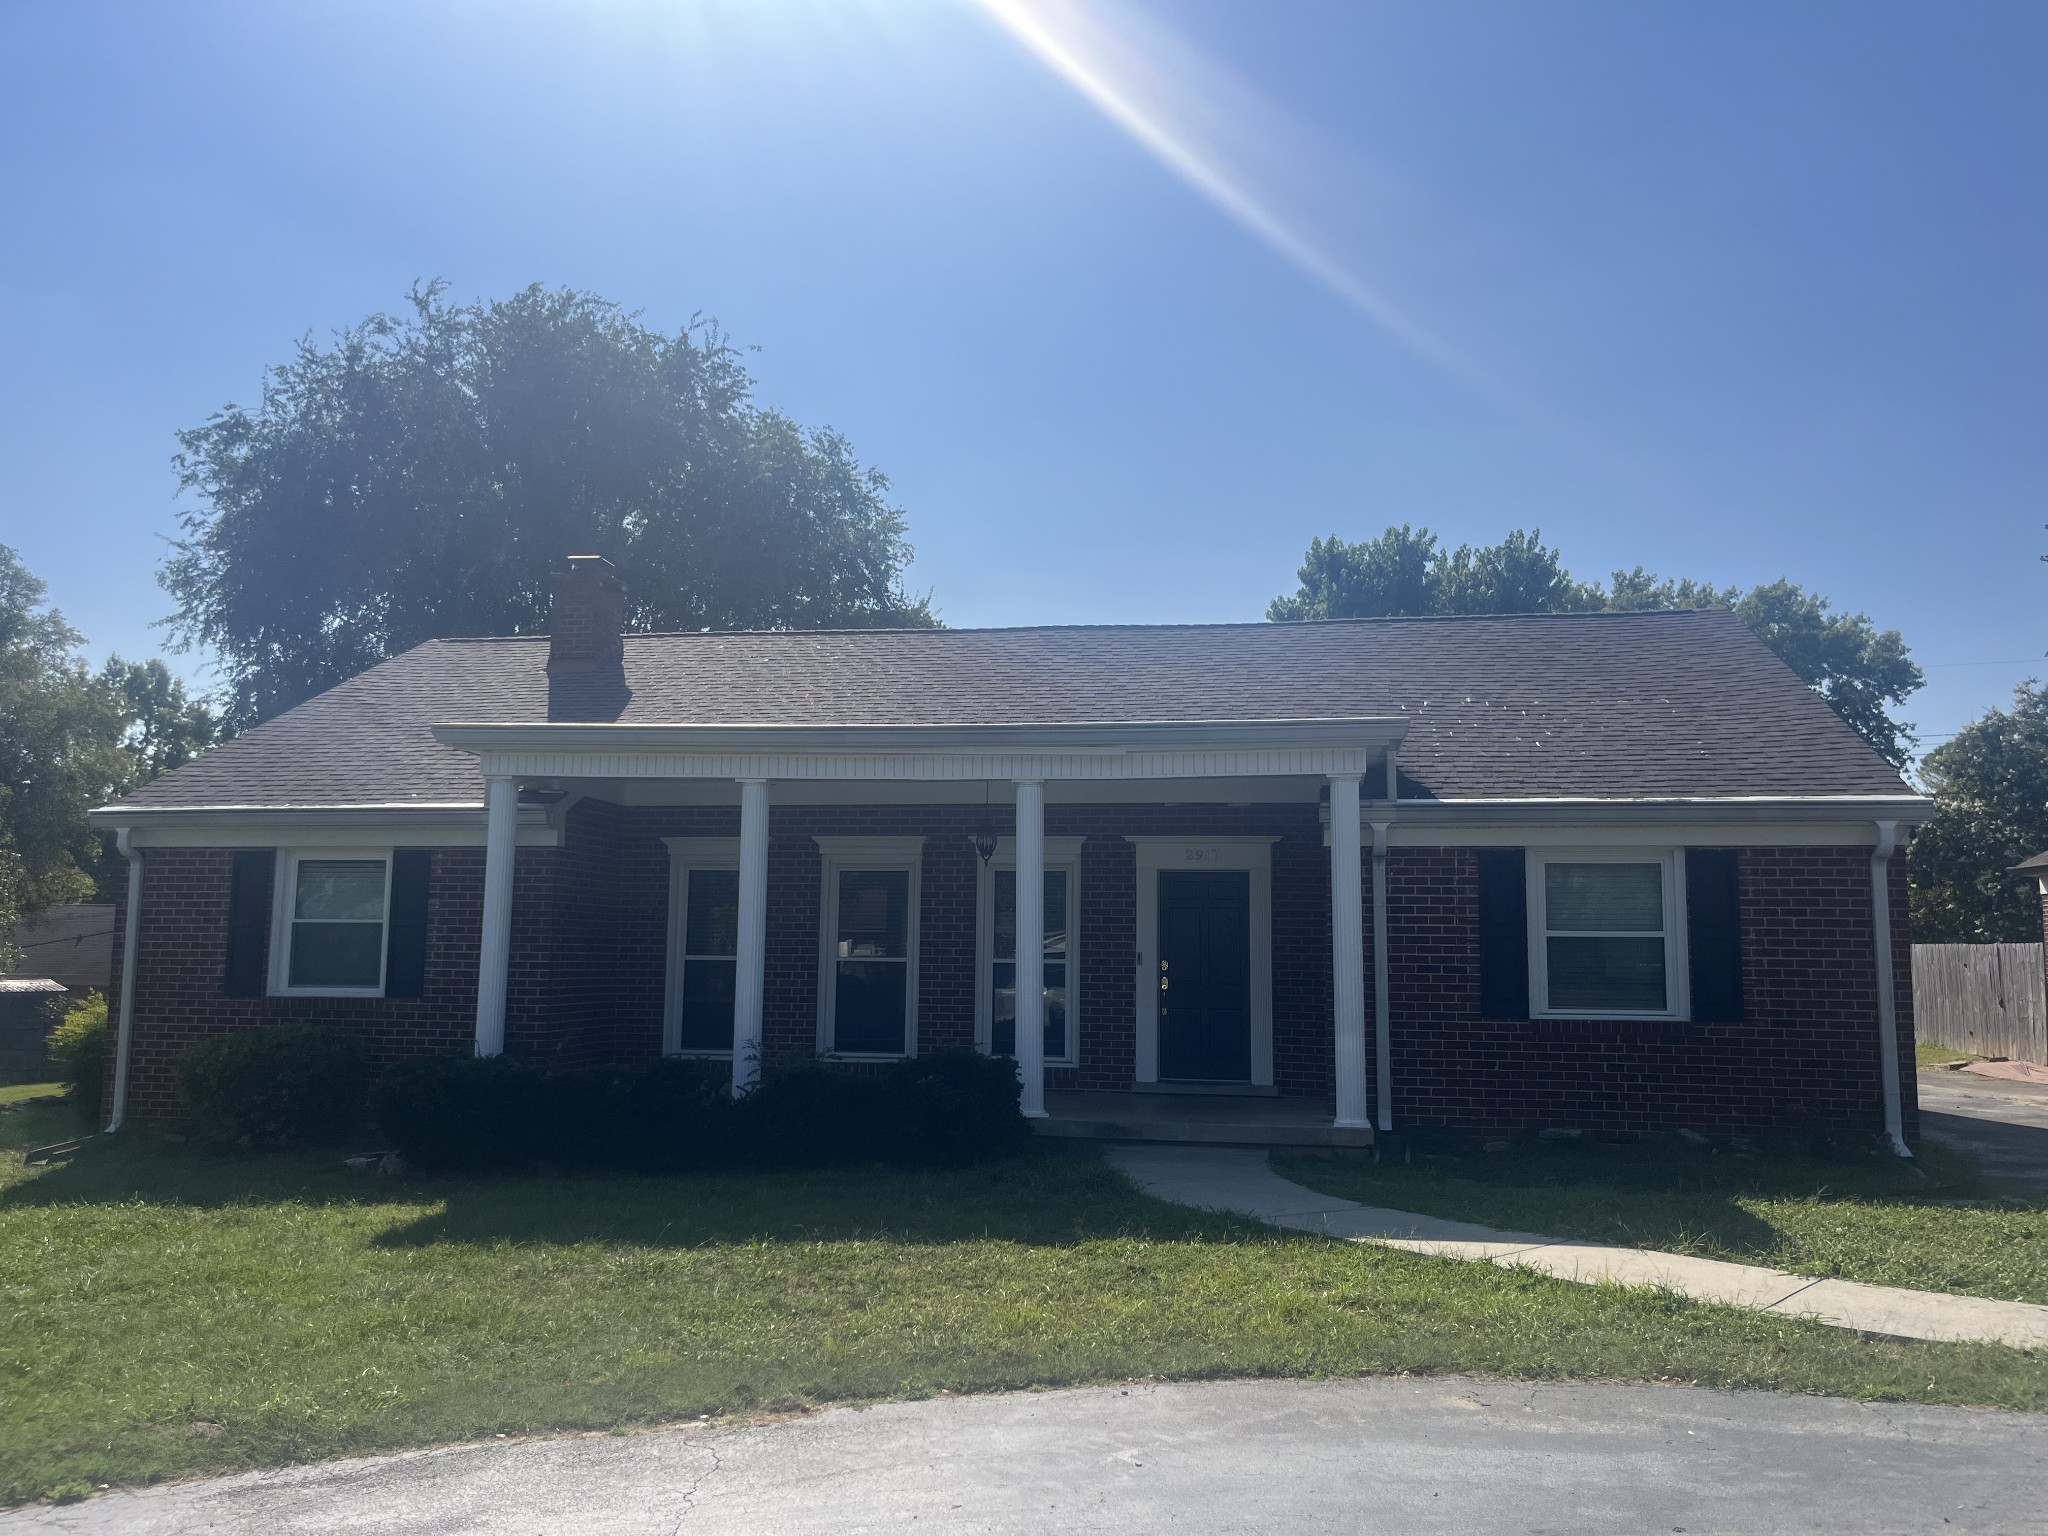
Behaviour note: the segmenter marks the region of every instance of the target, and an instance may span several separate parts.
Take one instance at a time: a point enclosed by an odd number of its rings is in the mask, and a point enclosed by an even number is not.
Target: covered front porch
[[[474,1046],[489,1056],[533,1038],[551,1050],[651,1049],[656,1014],[662,1052],[729,1060],[733,1092],[745,1093],[765,1068],[816,1056],[849,1068],[963,1045],[1016,1056],[1022,1109],[1045,1133],[1321,1145],[1362,1145],[1389,1122],[1385,841],[1402,719],[1364,719],[942,728],[443,724],[435,735],[479,759],[487,805]],[[550,903],[557,950],[582,956],[581,979],[508,1021],[525,908]],[[1367,991],[1365,880],[1371,870],[1374,985]],[[554,829],[554,849],[519,848],[537,817]]]

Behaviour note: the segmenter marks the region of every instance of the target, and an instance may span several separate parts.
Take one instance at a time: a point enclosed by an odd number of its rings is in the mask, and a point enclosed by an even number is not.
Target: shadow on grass
[[[991,1239],[1057,1247],[1114,1236],[1221,1242],[1270,1235],[1257,1225],[1155,1201],[1137,1193],[1090,1148],[1039,1142],[999,1162],[962,1168],[872,1167],[657,1175],[546,1172],[475,1177],[393,1178],[346,1169],[339,1150],[285,1154],[235,1153],[196,1147],[137,1132],[89,1141],[73,1160],[42,1169],[17,1170],[17,1182],[0,1192],[0,1210],[68,1205],[150,1205],[205,1209],[290,1205],[391,1207],[395,1224],[374,1239],[378,1247],[521,1244],[693,1247],[762,1241],[947,1243]]]

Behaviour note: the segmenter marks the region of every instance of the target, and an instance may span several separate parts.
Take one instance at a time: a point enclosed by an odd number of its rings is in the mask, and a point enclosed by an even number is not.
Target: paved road
[[[1923,1135],[1975,1158],[1986,1171],[2035,1193],[2048,1194],[2048,1085],[1999,1080],[1957,1072],[1923,1069],[1918,1078]]]
[[[1452,1379],[1182,1384],[894,1404],[763,1425],[506,1443],[369,1459],[100,1497],[77,1506],[0,1514],[0,1531],[266,1536],[347,1531],[357,1536],[676,1536],[687,1531],[752,1532],[1225,1532],[1575,1533],[1718,1532],[2048,1532],[2048,1417],[1676,1388],[1532,1385]]]

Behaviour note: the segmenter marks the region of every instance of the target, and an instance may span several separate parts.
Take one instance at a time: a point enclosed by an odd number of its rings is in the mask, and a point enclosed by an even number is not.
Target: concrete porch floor
[[[1368,1147],[1374,1138],[1370,1128],[1335,1128],[1330,1105],[1323,1100],[1196,1094],[1053,1091],[1046,1094],[1048,1118],[1032,1123],[1039,1135],[1085,1139],[1243,1146]]]

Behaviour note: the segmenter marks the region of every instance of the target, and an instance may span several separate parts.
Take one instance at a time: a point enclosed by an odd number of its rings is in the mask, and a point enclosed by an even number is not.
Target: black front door
[[[1251,1043],[1249,936],[1250,876],[1245,871],[1197,872],[1162,872],[1159,876],[1159,974],[1160,1075],[1163,1080],[1249,1082]]]

